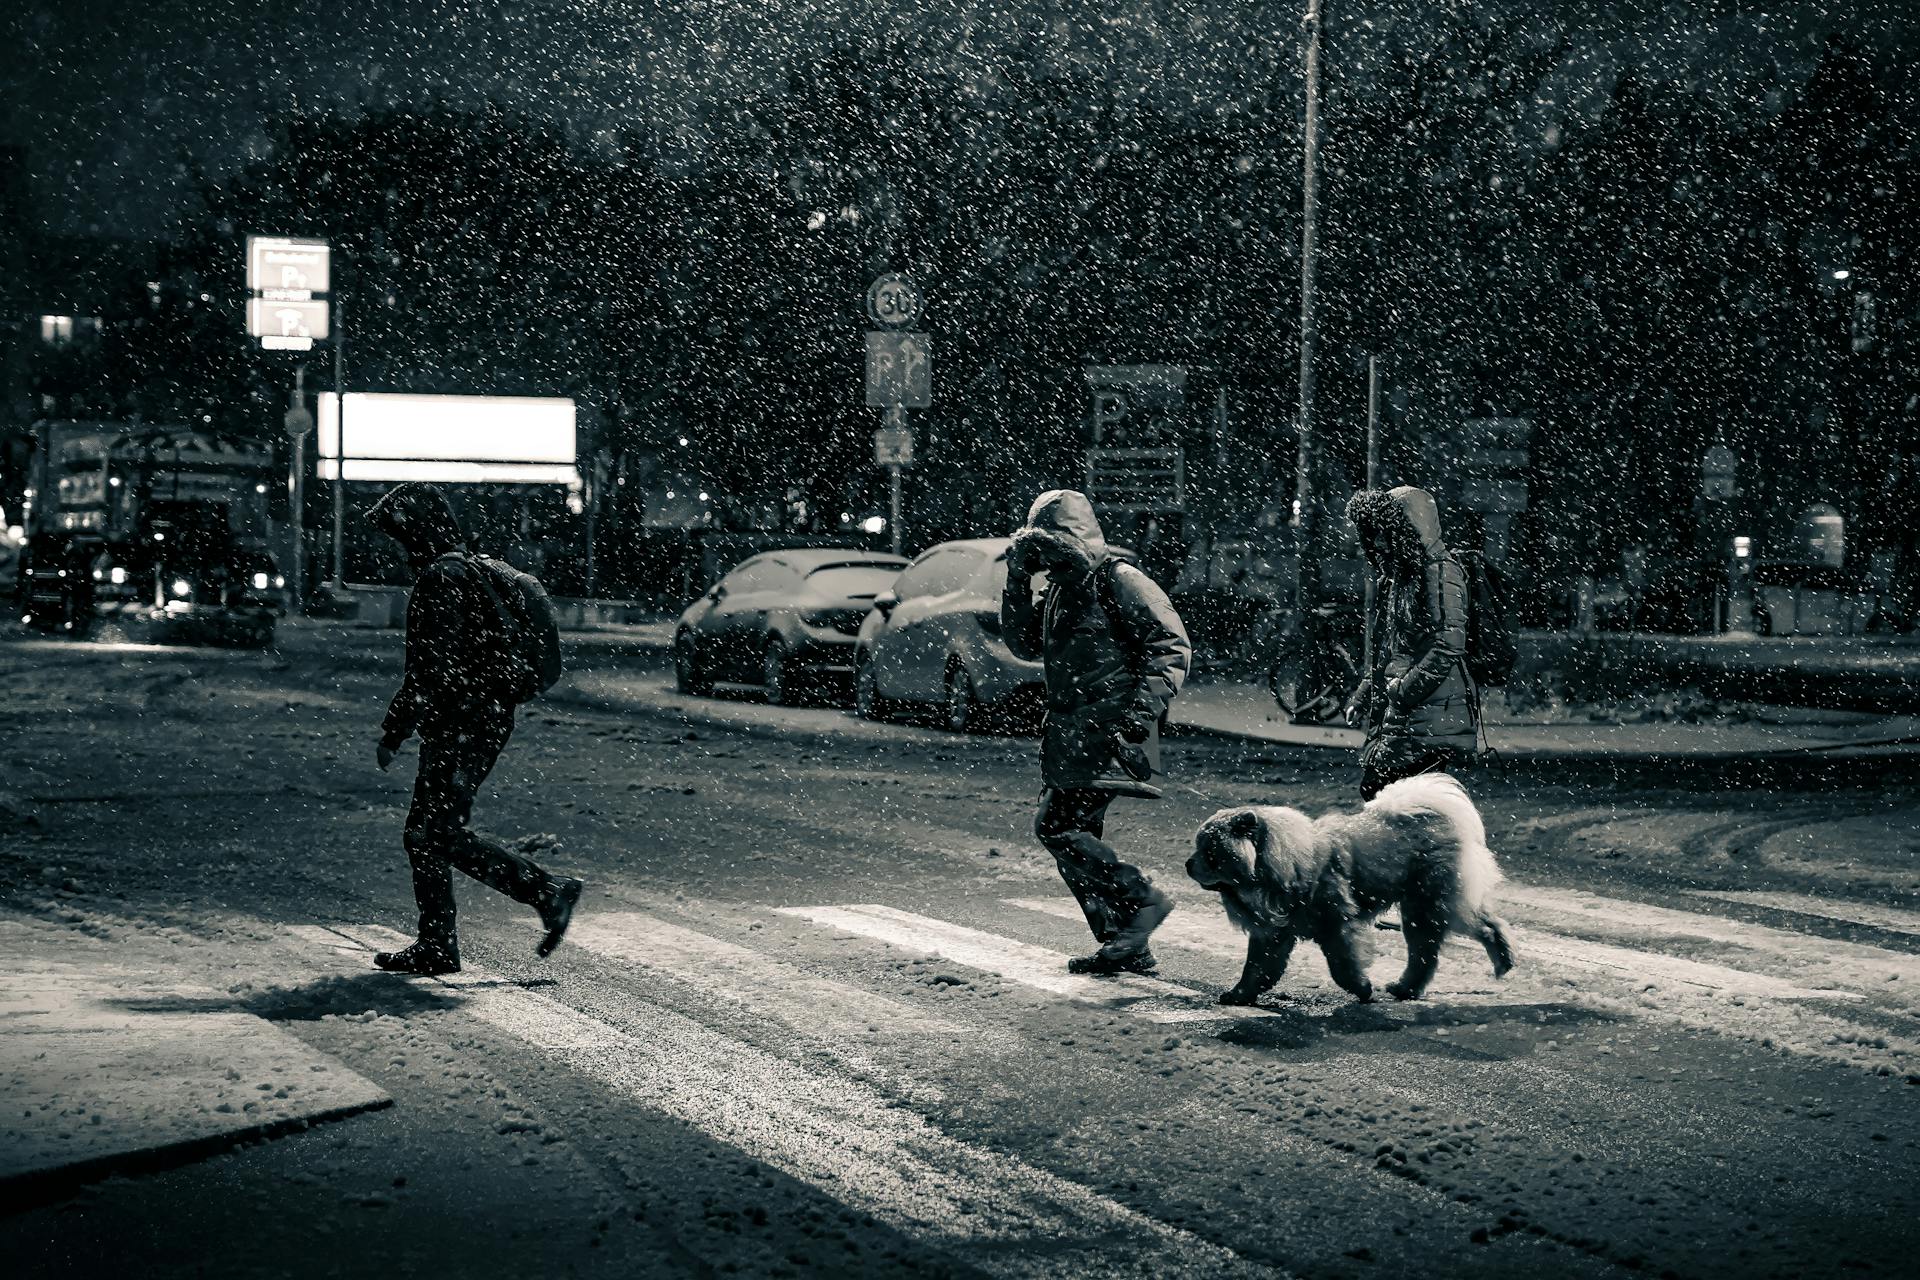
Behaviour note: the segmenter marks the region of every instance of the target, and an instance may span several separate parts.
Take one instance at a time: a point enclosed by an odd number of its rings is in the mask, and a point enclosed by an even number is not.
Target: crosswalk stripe
[[[923,1013],[906,1004],[806,972],[763,953],[639,913],[598,914],[575,922],[568,934],[568,943],[612,960],[649,969],[772,1015],[797,1029],[825,1038],[880,1032],[919,1035],[974,1034],[968,1027]]]
[[[1768,976],[1686,959],[1566,937],[1531,928],[1517,935],[1515,943],[1521,965],[1537,962],[1632,980],[1638,986],[1650,981],[1675,982],[1713,992],[1778,999],[1859,999],[1854,993],[1806,988]],[[1178,912],[1156,932],[1155,939],[1235,960],[1244,958],[1245,941],[1222,916],[1190,911],[1183,920]],[[1297,947],[1289,967],[1289,982],[1307,976],[1323,984],[1332,982],[1317,947],[1310,944]],[[1404,954],[1389,945],[1369,972],[1377,983],[1393,979],[1404,964]],[[1461,961],[1486,965],[1484,951],[1476,944],[1453,938],[1449,949]],[[1007,900],[1012,905],[1053,915],[1061,915],[1060,904],[1042,900]],[[1435,996],[1448,996],[1449,965],[1436,978]],[[1474,993],[1498,990],[1489,972],[1484,985],[1473,985]],[[1470,974],[1452,976],[1451,981],[1475,982]]]
[[[1744,922],[1584,892],[1507,884],[1499,890],[1500,903],[1538,913],[1556,922],[1600,926],[1633,940],[1690,937],[1736,946],[1787,962],[1792,968],[1819,972],[1823,980],[1851,990],[1805,987],[1781,980],[1709,963],[1654,957],[1671,980],[1779,999],[1860,999],[1857,989],[1879,990],[1892,974],[1909,981],[1920,981],[1920,957]],[[1625,958],[1649,954],[1640,950],[1553,936],[1553,945],[1590,955],[1594,961],[1626,968]],[[1742,974],[1737,982],[1724,976]]]
[[[1688,890],[1694,896],[1739,904],[1763,907],[1876,928],[1920,937],[1920,912],[1857,902],[1822,898],[1791,892],[1721,890]]]
[[[1220,1007],[1210,995],[1171,982],[1134,975],[1096,977],[1067,973],[1065,953],[876,904],[780,908],[778,912],[881,941],[914,953],[935,955],[1036,989],[1086,1002],[1120,1008],[1152,1022],[1176,1023],[1270,1016],[1271,1010]]]
[[[1282,1274],[1014,1157],[963,1143],[855,1080],[828,1078],[641,1000],[622,1008],[626,1029],[614,1027],[483,969],[471,968],[435,982],[460,992],[462,1012],[509,1034],[636,1102],[679,1120],[899,1231],[949,1251],[982,1273],[1031,1280],[1117,1273],[1146,1277],[1261,1276]],[[293,933],[307,943],[336,949],[339,936],[368,949],[398,946],[406,939],[390,930],[368,927],[339,928],[332,944],[310,926]]]
[[[1233,927],[1221,910],[1208,904],[1182,905],[1154,932],[1154,944],[1177,946],[1234,962],[1218,974],[1223,985],[1231,985],[1238,977],[1246,949],[1246,938]],[[1286,988],[1317,987],[1337,990],[1319,949],[1309,943],[1295,948],[1282,986]],[[1455,966],[1442,968],[1432,989],[1436,996],[1455,997],[1491,994],[1498,986],[1483,964],[1477,972]],[[1007,906],[1063,919],[1080,920],[1080,913],[1073,904],[1054,899],[1002,899]],[[1368,974],[1380,986],[1400,975],[1405,956],[1392,954],[1390,948],[1378,955]]]

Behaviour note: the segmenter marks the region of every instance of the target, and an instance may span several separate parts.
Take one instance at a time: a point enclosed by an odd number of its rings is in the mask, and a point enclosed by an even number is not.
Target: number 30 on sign
[[[875,323],[890,327],[903,327],[912,324],[919,318],[923,308],[923,299],[916,285],[905,276],[897,273],[888,273],[875,280],[868,290],[866,302],[869,315]]]

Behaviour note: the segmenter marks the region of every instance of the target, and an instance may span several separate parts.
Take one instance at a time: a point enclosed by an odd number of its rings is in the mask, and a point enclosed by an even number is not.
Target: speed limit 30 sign
[[[923,310],[923,298],[917,286],[907,277],[898,273],[888,273],[877,278],[868,290],[866,304],[870,318],[877,324],[891,328],[907,327],[918,320]]]

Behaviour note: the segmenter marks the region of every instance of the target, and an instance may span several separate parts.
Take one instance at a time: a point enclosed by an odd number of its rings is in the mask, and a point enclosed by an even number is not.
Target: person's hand
[[[378,766],[382,771],[386,771],[397,756],[397,751],[382,742],[376,747],[376,759]]]
[[[1161,714],[1161,707],[1157,698],[1143,688],[1136,693],[1118,729],[1119,736],[1125,741],[1136,744],[1146,741],[1152,729],[1157,723]]]
[[[1369,719],[1374,698],[1373,688],[1370,682],[1363,682],[1344,709],[1344,719],[1347,727],[1360,727]]]
[[[1017,538],[1008,552],[1007,569],[1010,580],[1017,581],[1030,578],[1038,571],[1039,567],[1035,562],[1034,547],[1029,541]]]
[[[1388,681],[1385,692],[1385,699],[1390,714],[1401,711],[1401,695],[1403,687],[1403,681],[1399,677]]]

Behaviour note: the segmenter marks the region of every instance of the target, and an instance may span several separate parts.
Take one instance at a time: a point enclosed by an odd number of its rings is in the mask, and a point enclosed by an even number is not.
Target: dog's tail
[[[1474,929],[1481,917],[1489,914],[1492,892],[1504,878],[1487,843],[1484,823],[1462,784],[1450,775],[1432,772],[1397,781],[1382,789],[1368,807],[1382,810],[1388,818],[1436,824],[1459,849],[1455,890],[1456,915],[1463,929]]]

